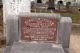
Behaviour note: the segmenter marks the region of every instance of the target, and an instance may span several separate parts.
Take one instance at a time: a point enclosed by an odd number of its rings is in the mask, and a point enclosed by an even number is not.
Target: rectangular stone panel
[[[11,49],[10,53],[65,53],[62,47],[63,46],[53,44],[49,44],[48,42],[48,44],[44,43],[22,43],[16,42],[18,43],[14,43],[14,44],[11,48]],[[9,53],[7,49],[6,53]]]
[[[19,24],[20,28],[20,34],[21,32],[20,36],[21,34],[20,40],[21,38],[21,41],[29,42],[33,41],[42,42],[56,42],[57,40],[57,29],[59,20],[53,17],[51,18],[40,16],[36,16],[38,17],[34,16],[33,17],[31,16],[23,16],[21,17],[20,18],[20,24],[19,22],[20,26]]]

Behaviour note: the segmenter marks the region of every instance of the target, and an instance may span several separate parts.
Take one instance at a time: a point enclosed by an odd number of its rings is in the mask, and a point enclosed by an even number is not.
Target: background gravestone
[[[42,0],[37,0],[37,3],[42,3]]]
[[[8,44],[11,44],[14,40],[15,39],[11,40],[9,39],[13,39],[10,37],[17,36],[18,34],[18,16],[17,15],[21,12],[25,12],[30,13],[31,9],[31,0],[2,0],[3,2],[3,17],[4,31],[4,36],[5,34],[7,41],[6,39],[7,43],[10,42],[12,42]],[[12,26],[12,30],[11,28]],[[15,38],[17,37],[13,37]],[[13,16],[12,17],[12,15],[13,15]],[[15,33],[15,31],[16,31],[16,32]]]

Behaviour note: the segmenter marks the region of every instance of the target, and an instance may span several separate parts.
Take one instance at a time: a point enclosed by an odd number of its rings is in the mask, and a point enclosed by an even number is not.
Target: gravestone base
[[[11,53],[65,53],[61,45],[58,45],[50,43],[28,43],[16,42],[18,43],[14,43],[13,46],[12,46],[8,48],[5,49],[8,49],[4,52],[8,53],[6,52]],[[10,51],[9,52],[9,50],[10,50]]]

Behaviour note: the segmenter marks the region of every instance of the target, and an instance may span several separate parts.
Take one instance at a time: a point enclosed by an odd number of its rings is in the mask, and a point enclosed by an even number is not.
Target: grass
[[[3,32],[3,13],[1,12],[3,12],[1,7],[0,9],[0,32]]]
[[[64,12],[66,13],[60,12],[56,12],[58,13],[62,14],[60,15],[66,17],[71,17],[73,22],[73,23],[77,23],[80,24],[80,12],[78,11],[80,7],[78,6],[71,6],[70,9],[71,12],[72,10],[72,13],[68,12],[69,13]]]
[[[3,13],[1,12],[3,12],[1,7],[0,9],[0,25],[3,25]]]
[[[61,15],[65,17],[66,16],[67,17],[71,17],[74,24],[75,23],[79,23],[80,25],[80,14],[78,13],[60,13]]]
[[[73,22],[73,23],[77,23],[80,24],[80,13],[68,13],[58,12],[54,12],[56,13],[60,13],[61,15],[62,16],[67,17],[71,17]],[[36,12],[40,13],[51,13],[51,11],[49,10],[46,12],[45,9],[36,9]],[[35,12],[34,10],[31,12]],[[41,10],[41,11],[40,12],[40,10]]]

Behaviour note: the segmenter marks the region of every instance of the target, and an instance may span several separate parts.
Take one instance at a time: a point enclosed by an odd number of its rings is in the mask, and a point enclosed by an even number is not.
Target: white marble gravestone
[[[12,15],[17,15],[21,12],[30,12],[31,8],[30,10],[31,6],[31,0],[3,0],[3,3],[4,13]]]
[[[3,16],[4,30],[4,34],[6,37],[8,43],[9,41],[9,36],[10,36],[12,35],[8,33],[13,33],[14,34],[16,32],[13,32],[11,31],[9,26],[11,25],[9,24],[13,22],[13,25],[12,24],[13,28],[12,26],[13,30],[17,30],[18,31],[16,28],[18,27],[17,23],[18,25],[18,17],[15,15],[17,15],[21,12],[25,12],[30,13],[31,9],[31,0],[2,0],[3,2]],[[10,23],[8,20],[12,19],[13,19]],[[15,16],[17,17],[10,17],[11,15]],[[16,34],[15,35],[19,34],[18,33],[17,31]],[[15,27],[14,25],[15,23],[16,25]],[[12,32],[9,32],[10,31]]]

